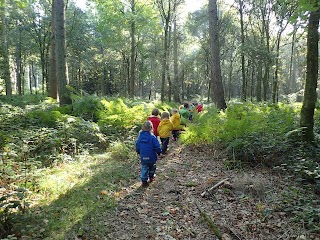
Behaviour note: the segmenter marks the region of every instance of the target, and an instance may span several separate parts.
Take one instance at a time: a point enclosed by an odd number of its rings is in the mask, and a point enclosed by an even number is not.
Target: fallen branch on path
[[[221,181],[217,183],[213,186],[207,190],[202,193],[201,194],[202,198],[203,197],[208,193],[212,191],[222,185],[227,181],[229,180],[229,178],[225,178],[227,179],[221,180]]]
[[[216,236],[217,236],[219,240],[222,240],[222,235],[219,229],[214,223],[212,220],[207,214],[199,205],[195,200],[194,202],[198,209],[202,217],[204,218],[208,225],[210,229],[215,235]]]

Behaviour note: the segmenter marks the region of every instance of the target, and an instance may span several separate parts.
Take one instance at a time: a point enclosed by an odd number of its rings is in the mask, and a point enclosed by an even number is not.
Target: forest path
[[[168,154],[157,162],[157,176],[155,181],[146,188],[141,188],[137,179],[130,186],[123,188],[119,195],[117,208],[108,212],[103,212],[98,216],[94,216],[90,221],[99,221],[103,229],[96,231],[88,231],[81,239],[153,239],[157,240],[190,239],[218,239],[203,219],[196,204],[209,216],[218,227],[224,240],[238,239],[296,239],[307,234],[302,225],[290,222],[285,213],[280,210],[275,210],[278,203],[274,199],[289,184],[287,179],[267,169],[242,169],[240,165],[236,170],[231,170],[225,167],[223,152],[210,148],[180,146],[177,142],[171,142]],[[211,193],[202,198],[201,194],[218,182],[225,179],[230,179]],[[139,165],[137,164],[134,169],[139,175]],[[269,191],[268,197],[264,196],[264,191]],[[311,239],[320,239],[311,235]]]

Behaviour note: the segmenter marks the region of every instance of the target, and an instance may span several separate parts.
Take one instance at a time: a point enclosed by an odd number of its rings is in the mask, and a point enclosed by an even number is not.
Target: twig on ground
[[[229,178],[225,178],[227,179],[221,180],[221,181],[217,183],[213,186],[207,190],[202,193],[201,194],[202,198],[203,197],[208,193],[212,191],[222,185],[227,181],[229,180]]]

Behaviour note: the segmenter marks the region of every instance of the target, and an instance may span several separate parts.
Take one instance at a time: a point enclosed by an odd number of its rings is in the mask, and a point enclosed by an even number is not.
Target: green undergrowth
[[[141,126],[154,107],[158,107],[162,111],[168,111],[176,105],[157,102],[150,102],[134,101],[118,98],[103,98],[88,95],[84,96],[73,96],[73,105],[59,107],[55,100],[41,96],[16,96],[8,98],[0,97],[0,147],[1,151],[0,160],[1,175],[0,180],[0,229],[5,230],[0,232],[0,238],[15,236],[22,236],[26,239],[64,239],[64,233],[79,225],[83,219],[97,212],[102,211],[114,206],[113,192],[118,190],[128,178],[132,178],[132,167],[136,157],[134,150],[134,143]]]
[[[188,127],[188,131],[182,136],[183,141],[187,143],[206,144],[222,144],[227,151],[230,160],[240,160],[244,162],[263,163],[267,163],[272,160],[279,160],[287,156],[286,152],[293,146],[292,143],[297,141],[297,139],[288,139],[287,133],[299,128],[299,117],[301,105],[296,104],[264,104],[242,103],[231,103],[225,111],[218,112],[214,107],[207,108],[205,112],[197,117],[196,121]]]
[[[225,111],[218,112],[216,108],[212,107],[207,107],[203,113],[196,116],[194,120],[188,127],[186,131],[182,134],[181,139],[187,144],[196,144],[217,145],[226,150],[228,160],[224,160],[224,166],[228,169],[232,168],[238,170],[249,164],[255,167],[262,165],[273,167],[281,174],[285,171],[286,175],[290,174],[290,181],[297,181],[302,189],[286,189],[279,201],[279,208],[289,214],[294,221],[303,223],[309,231],[320,232],[319,217],[319,198],[315,197],[320,191],[320,144],[319,140],[320,128],[320,114],[319,109],[316,109],[314,118],[315,120],[314,129],[316,140],[313,145],[307,145],[301,141],[301,129],[299,126],[301,104],[264,104],[242,103],[231,103]]]

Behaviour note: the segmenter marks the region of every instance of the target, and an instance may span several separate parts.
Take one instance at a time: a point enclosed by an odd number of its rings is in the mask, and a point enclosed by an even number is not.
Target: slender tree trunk
[[[57,74],[56,62],[55,45],[55,8],[56,0],[52,0],[52,8],[51,25],[51,29],[50,58],[50,66],[48,84],[48,96],[54,99],[58,99],[58,93]]]
[[[171,36],[171,27],[169,27],[168,42],[168,47],[167,45],[168,50],[167,52],[166,69],[166,73],[169,87],[168,85],[168,101],[171,102],[172,98],[172,89],[173,85],[171,79],[170,72],[169,55],[170,48]]]
[[[6,0],[0,0],[1,22],[2,20],[1,29],[1,34],[2,40],[1,44],[2,62],[2,71],[3,73],[2,78],[4,79],[6,88],[6,95],[11,97],[12,93],[12,84],[10,74],[9,55],[9,49],[7,35],[6,11]]]
[[[274,80],[273,84],[272,99],[273,103],[276,103],[277,101],[276,99],[278,87],[278,78],[279,64],[280,48],[280,44],[282,32],[281,28],[278,33],[277,40],[276,53],[276,57],[275,68],[276,66]]]
[[[181,100],[182,102],[185,98],[185,91],[186,93],[185,86],[185,69],[183,66],[181,74],[181,91],[182,89],[181,96]]]
[[[35,62],[32,62],[31,67],[31,84],[32,82],[34,83],[30,85],[33,86],[34,86],[35,90],[35,91],[36,96],[38,92],[37,91],[38,86],[37,85],[37,81],[35,72],[34,63]]]
[[[109,79],[107,86],[107,94],[108,92],[111,96],[113,94],[114,88],[114,75],[112,67],[110,65],[109,70],[109,77],[108,81]]]
[[[290,60],[289,71],[289,77],[287,81],[287,90],[286,94],[288,94],[292,93],[292,86],[294,85],[295,81],[295,76],[293,66],[294,59],[295,57],[295,49],[296,27],[296,23],[294,26],[294,30],[292,35],[291,50]]]
[[[47,51],[43,48],[42,50],[41,48],[41,53],[40,57],[41,61],[41,74],[42,72],[41,76],[42,90],[43,95],[45,93],[46,85],[46,64],[45,51]]]
[[[212,85],[211,76],[210,60],[210,56],[211,57],[209,53],[207,51],[206,58],[206,76],[208,88],[207,95],[207,102],[210,102],[211,92],[211,83]]]
[[[314,124],[314,114],[315,106],[317,99],[317,93],[316,93],[318,74],[318,51],[319,33],[318,33],[320,14],[320,8],[316,11],[310,13],[309,21],[308,25],[307,46],[307,71],[305,87],[303,105],[301,111],[301,115],[300,126],[306,128],[303,135],[303,140],[310,143],[314,140],[314,134],[313,130]]]
[[[220,51],[218,30],[218,24],[217,5],[216,0],[209,0],[209,26],[210,40],[210,44],[212,63],[212,71],[211,69],[212,75],[211,74],[212,82],[212,98],[218,109],[226,109],[226,103],[224,97],[224,92],[222,83],[222,79],[220,65]]]
[[[29,64],[29,88],[30,94],[33,94],[32,81],[32,67],[33,63],[31,63],[31,67]]]
[[[265,63],[265,70],[263,78],[263,100],[266,101],[267,101],[268,84],[269,76],[269,63]]]
[[[25,56],[24,54],[23,59],[21,63],[21,72],[22,76],[21,80],[22,90],[22,95],[25,95],[25,91],[26,79],[26,66],[24,66],[24,63],[28,62],[26,60],[26,54]]]
[[[56,60],[57,73],[58,85],[58,89],[59,101],[61,106],[70,104],[72,103],[69,90],[67,88],[68,80],[67,73],[66,50],[65,26],[65,7],[64,0],[55,0],[56,4],[54,5],[56,9],[55,14],[55,38]]]
[[[134,91],[135,85],[135,57],[136,53],[135,32],[136,29],[135,24],[135,0],[131,0],[131,11],[132,15],[131,24],[131,30],[130,34],[131,40],[131,45],[130,68],[130,86],[129,97],[131,98],[135,97],[134,96],[135,89]]]
[[[245,38],[244,34],[244,30],[243,11],[244,7],[243,4],[243,0],[239,0],[239,9],[240,17],[241,35],[241,44],[242,48],[241,55],[241,63],[242,69],[241,67],[242,77],[242,95],[241,99],[244,101],[246,101],[247,95],[247,84],[245,70],[245,63],[244,48]]]
[[[106,86],[107,84],[106,83],[108,80],[108,70],[106,66],[103,66],[103,75],[101,83],[101,96],[106,96],[106,89],[107,91]]]
[[[251,88],[250,86],[251,91],[250,92],[251,102],[253,102],[254,92],[254,85],[255,69],[255,65],[256,64],[252,63],[251,79]]]
[[[172,13],[171,5],[171,1],[156,0],[156,3],[161,14],[164,26],[164,37],[163,48],[164,46],[163,53],[162,63],[161,80],[161,100],[163,103],[165,96],[165,85],[166,79],[167,73],[166,75],[168,60],[169,40],[169,30],[170,32],[169,26],[171,19],[171,11]],[[165,9],[165,3],[169,4],[167,9]]]
[[[127,87],[127,96],[130,97],[130,90],[131,86],[129,85],[131,85],[130,76],[130,61],[129,57],[127,57],[125,58],[126,62],[126,71]]]
[[[269,23],[270,19],[269,18],[269,14],[266,13],[266,11],[267,7],[265,6],[261,8],[262,20],[262,28],[263,36],[265,35],[266,46],[268,55],[267,53],[268,58],[269,58],[270,54],[270,42]],[[263,100],[266,101],[268,100],[268,94],[269,80],[270,72],[269,74],[271,64],[270,60],[268,59],[265,62],[265,71],[263,79]]]
[[[168,40],[169,28],[168,24],[170,24],[166,21],[165,31],[164,40],[164,48],[162,64],[161,82],[161,100],[163,103],[165,96],[165,90],[166,74],[167,64],[168,46]]]
[[[181,88],[178,73],[178,40],[177,25],[177,21],[176,17],[177,17],[175,14],[174,23],[173,21],[174,31],[173,29],[174,34],[173,45],[174,63],[174,92],[173,90],[174,100],[176,102],[180,102],[180,92]],[[176,13],[176,1],[175,4],[174,12]]]
[[[261,102],[262,100],[261,87],[262,89],[262,74],[263,66],[261,61],[259,59],[258,63],[257,72],[257,83],[256,90],[257,102]]]
[[[20,95],[22,95],[22,83],[21,72],[22,66],[21,49],[21,31],[19,27],[18,31],[19,37],[19,41],[16,42],[16,71],[17,89],[17,93]]]

